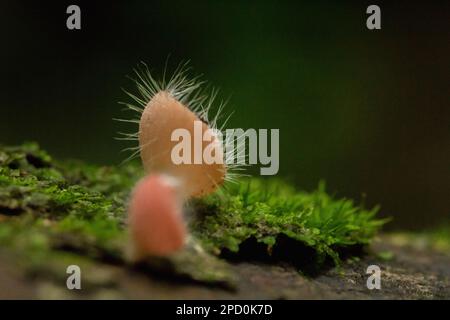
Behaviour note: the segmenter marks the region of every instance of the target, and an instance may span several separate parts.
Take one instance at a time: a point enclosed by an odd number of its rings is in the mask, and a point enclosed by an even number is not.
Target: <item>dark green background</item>
[[[231,97],[227,110],[235,110],[229,126],[247,128],[281,128],[280,174],[302,188],[313,189],[321,178],[326,180],[330,191],[338,195],[360,199],[365,193],[367,205],[382,204],[382,214],[395,216],[391,227],[418,228],[449,222],[450,188],[450,61],[450,6],[444,1],[396,1],[392,3],[377,1],[382,10],[382,31],[368,31],[365,25],[367,1],[295,1],[290,2],[248,1],[122,1],[62,1],[48,2],[2,1],[0,12],[1,42],[0,60],[1,72],[0,143],[11,144],[33,139],[59,158],[78,158],[101,164],[118,164],[126,155],[119,153],[124,144],[113,140],[116,132],[127,129],[110,119],[124,116],[117,101],[126,99],[119,87],[132,88],[132,83],[125,77],[140,60],[146,61],[157,71],[161,71],[169,54],[172,67],[182,60],[190,59],[195,71],[220,88],[224,98]],[[82,9],[82,31],[66,30],[66,6],[77,3]]]

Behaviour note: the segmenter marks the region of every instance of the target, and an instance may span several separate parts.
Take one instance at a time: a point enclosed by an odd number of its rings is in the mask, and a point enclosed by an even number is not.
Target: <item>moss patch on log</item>
[[[151,259],[142,267],[151,271],[164,272],[205,283],[232,284],[233,277],[222,260],[216,256],[230,257],[234,254],[246,255],[256,245],[262,255],[287,260],[291,258],[314,255],[314,265],[317,269],[328,257],[335,263],[339,263],[342,249],[368,244],[379,229],[386,221],[375,218],[377,208],[367,210],[346,199],[335,199],[326,193],[324,184],[320,184],[317,190],[309,193],[296,191],[293,187],[275,179],[252,179],[242,179],[239,184],[227,186],[226,190],[200,200],[195,200],[188,204],[187,211],[191,213],[189,223],[193,237],[185,251],[166,259]],[[112,167],[95,166],[75,161],[55,161],[34,142],[13,147],[0,147],[0,246],[22,257],[27,265],[41,269],[53,261],[64,258],[68,254],[85,259],[126,265],[127,238],[126,225],[126,206],[128,196],[133,186],[143,173],[139,165]],[[206,262],[199,265],[200,260]]]

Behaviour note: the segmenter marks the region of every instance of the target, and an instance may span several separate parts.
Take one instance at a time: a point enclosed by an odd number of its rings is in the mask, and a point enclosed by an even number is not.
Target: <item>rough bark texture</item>
[[[185,281],[160,274],[142,272],[134,267],[123,267],[112,264],[94,263],[85,268],[82,265],[82,290],[69,291],[66,287],[65,278],[65,269],[61,270],[60,279],[46,278],[44,273],[25,276],[14,264],[12,258],[2,254],[0,261],[0,298],[5,299],[17,298],[72,299],[82,298],[105,299],[262,299],[450,299],[450,255],[410,245],[397,245],[388,234],[379,238],[372,247],[372,252],[361,259],[351,259],[338,268],[333,268],[315,277],[307,277],[298,272],[291,264],[266,264],[259,262],[245,262],[233,263],[231,267],[237,279],[235,289],[218,286],[208,286],[189,280]],[[381,290],[369,290],[366,286],[367,277],[365,268],[373,263],[381,267]],[[381,257],[387,249],[394,255],[388,260]]]

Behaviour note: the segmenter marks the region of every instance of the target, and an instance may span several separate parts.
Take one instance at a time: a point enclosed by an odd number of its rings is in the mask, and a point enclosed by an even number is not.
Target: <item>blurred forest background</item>
[[[112,118],[125,116],[118,101],[127,99],[120,87],[133,88],[133,84],[126,78],[139,61],[146,61],[157,73],[162,71],[168,54],[171,70],[180,61],[190,59],[195,73],[200,73],[214,85],[220,87],[223,99],[231,96],[227,111],[235,110],[228,127],[253,128],[280,128],[280,175],[304,189],[310,190],[316,187],[320,179],[326,180],[329,192],[363,201],[369,206],[381,203],[383,215],[395,217],[387,228],[416,229],[435,226],[450,221],[450,6],[448,1],[374,1],[182,1],[43,1],[3,0],[0,7],[1,69],[0,144],[16,144],[26,141],[36,141],[58,158],[77,158],[99,164],[118,165],[126,156],[119,152],[125,145],[113,139],[117,132],[126,130],[122,124],[114,122]],[[366,28],[366,7],[377,3],[382,9],[382,30],[371,31]],[[82,28],[79,32],[66,29],[66,7],[74,3],[81,7]]]

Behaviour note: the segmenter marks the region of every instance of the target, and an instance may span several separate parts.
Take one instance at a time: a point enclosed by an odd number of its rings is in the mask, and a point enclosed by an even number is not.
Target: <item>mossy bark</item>
[[[188,244],[184,250],[168,258],[149,258],[138,265],[127,262],[127,238],[126,205],[130,190],[143,173],[137,164],[118,167],[97,167],[74,161],[57,162],[35,144],[26,144],[19,147],[0,147],[0,281],[0,296],[11,297],[72,298],[80,297],[103,298],[210,298],[218,297],[257,298],[306,298],[339,297],[339,289],[344,293],[341,297],[448,298],[448,269],[434,270],[430,276],[425,274],[426,267],[400,267],[401,262],[395,259],[407,250],[399,249],[391,238],[384,237],[384,252],[379,241],[374,254],[367,250],[376,233],[385,221],[376,218],[376,208],[370,211],[355,205],[351,200],[330,198],[322,185],[312,193],[299,192],[279,181],[246,180],[212,196],[189,203],[186,209],[191,233]],[[364,267],[369,262],[380,263],[386,270],[385,290],[378,293],[368,291],[363,282],[365,278]],[[75,293],[65,288],[66,267],[72,264],[79,265],[83,271],[83,291]],[[427,262],[437,266],[448,261],[446,256],[430,253]],[[402,283],[406,289],[400,295],[394,288]],[[393,251],[396,256],[387,262]]]

